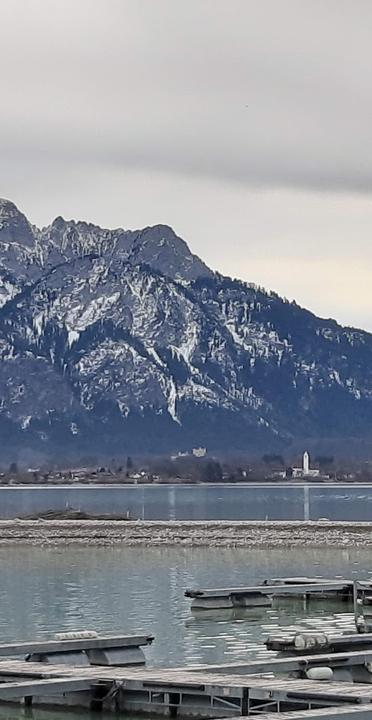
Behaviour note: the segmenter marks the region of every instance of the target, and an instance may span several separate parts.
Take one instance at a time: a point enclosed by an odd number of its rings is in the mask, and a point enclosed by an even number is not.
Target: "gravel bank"
[[[353,546],[372,547],[372,523],[363,522],[357,523],[323,521],[317,522],[289,521],[146,521],[74,520],[14,520],[0,520],[0,545],[17,544],[51,545],[70,544],[146,546],[174,545],[200,547],[204,546],[225,547],[334,546],[338,547]]]

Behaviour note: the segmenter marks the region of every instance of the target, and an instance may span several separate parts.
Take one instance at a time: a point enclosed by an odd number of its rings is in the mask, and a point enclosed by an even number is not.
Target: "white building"
[[[292,468],[292,478],[317,477],[320,475],[320,471],[317,469],[310,469],[310,458],[309,454],[306,450],[303,454],[302,468],[295,468],[297,467]]]
[[[197,448],[193,448],[192,452],[195,457],[205,457],[207,452],[207,449],[204,447],[201,447]]]

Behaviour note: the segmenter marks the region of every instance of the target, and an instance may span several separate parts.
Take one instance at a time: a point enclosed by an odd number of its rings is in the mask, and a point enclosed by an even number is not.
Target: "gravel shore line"
[[[304,546],[367,547],[372,546],[372,522],[290,521],[137,521],[87,520],[15,520],[0,520],[0,545],[21,544],[44,545],[49,546],[71,544],[91,545],[158,546],[224,547],[253,547]]]

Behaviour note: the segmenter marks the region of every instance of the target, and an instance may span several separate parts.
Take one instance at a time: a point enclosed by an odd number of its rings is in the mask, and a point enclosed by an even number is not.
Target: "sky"
[[[325,317],[372,331],[372,129],[372,2],[364,0],[0,0],[0,196],[13,200],[35,225],[48,225],[55,216],[91,221],[106,227],[138,228],[162,222],[170,225],[211,268],[274,290]]]

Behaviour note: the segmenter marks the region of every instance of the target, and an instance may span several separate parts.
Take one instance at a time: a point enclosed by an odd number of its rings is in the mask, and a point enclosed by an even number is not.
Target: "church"
[[[310,469],[310,458],[309,454],[306,450],[303,454],[302,467],[300,468],[292,467],[292,478],[316,477],[320,475],[320,469]]]

